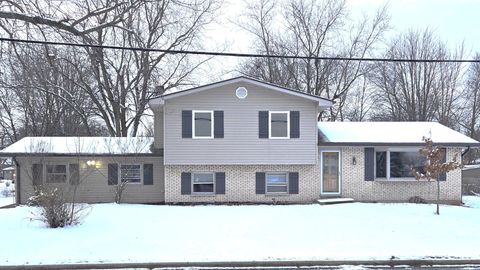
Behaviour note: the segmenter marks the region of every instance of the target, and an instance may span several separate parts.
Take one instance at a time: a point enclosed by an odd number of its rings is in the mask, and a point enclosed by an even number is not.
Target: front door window
[[[339,166],[340,165],[339,152],[322,152],[322,193],[340,193],[340,179],[339,175],[340,171]]]

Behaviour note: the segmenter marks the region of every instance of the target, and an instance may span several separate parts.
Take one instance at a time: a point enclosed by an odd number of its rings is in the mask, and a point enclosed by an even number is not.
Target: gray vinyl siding
[[[117,157],[85,158],[46,157],[41,159],[37,158],[22,157],[17,159],[21,169],[21,177],[19,184],[20,203],[25,204],[30,196],[33,194],[32,177],[31,169],[33,164],[41,162],[45,164],[62,164],[79,163],[80,182],[76,192],[76,201],[88,203],[107,202],[113,202],[115,197],[115,186],[109,186],[107,182],[108,172],[108,164],[116,162],[120,164],[124,163],[139,164],[153,164],[153,185],[133,184],[129,184],[123,194],[122,202],[129,203],[157,203],[164,202],[164,169],[162,157],[125,157],[121,158]],[[73,194],[73,186],[68,184],[47,184],[52,187],[57,187],[67,194]],[[99,161],[99,165],[97,169],[87,169],[86,161],[92,159]]]
[[[165,117],[165,137],[164,160],[166,165],[195,165],[222,164],[226,165],[241,164],[315,164],[317,157],[317,102],[294,96],[269,89],[261,88],[248,83],[235,83],[230,85],[178,97],[165,101],[164,109]],[[224,138],[208,139],[202,139],[182,138],[182,110],[217,110],[224,111]],[[259,111],[300,111],[300,139],[259,139],[259,128],[258,119]],[[235,95],[235,90],[242,85],[248,89],[248,95],[246,99],[238,99]]]

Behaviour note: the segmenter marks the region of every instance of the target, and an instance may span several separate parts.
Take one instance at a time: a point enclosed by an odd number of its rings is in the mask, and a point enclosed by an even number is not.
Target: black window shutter
[[[290,111],[290,138],[300,138],[300,112],[298,111]]]
[[[79,168],[79,164],[75,163],[73,164],[69,164],[69,174],[70,180],[69,180],[71,185],[78,185],[80,182]]]
[[[266,179],[265,181],[266,176],[265,172],[256,172],[256,194],[265,194],[265,187],[266,189],[265,183]]]
[[[215,175],[215,193],[218,194],[225,194],[225,172],[216,172]]]
[[[442,163],[445,163],[446,161],[446,155],[447,153],[446,148],[442,148],[441,150],[443,153],[442,159]],[[438,181],[446,181],[447,176],[446,173],[442,173],[444,174],[439,175]]]
[[[181,175],[181,193],[182,195],[186,195],[191,194],[191,173],[186,172],[182,172]]]
[[[268,111],[259,111],[259,120],[258,118],[259,124],[259,138],[268,138],[269,132],[269,125],[268,120],[269,116],[268,115]]]
[[[374,179],[374,175],[375,153],[374,148],[365,148],[364,151],[364,163],[365,161],[364,168],[364,175],[365,181],[373,181]]]
[[[182,138],[192,138],[192,111],[190,110],[183,110],[182,113]]]
[[[224,138],[224,112],[222,111],[214,111],[214,138]]]
[[[117,185],[118,183],[118,164],[114,163],[110,163],[112,164],[108,164],[108,185]]]
[[[299,194],[299,173],[297,172],[290,172],[288,177],[289,189],[289,194]]]
[[[32,167],[32,177],[33,185],[41,185],[43,182],[43,164],[33,164]]]
[[[146,185],[153,185],[153,164],[144,164],[143,167],[143,184]]]

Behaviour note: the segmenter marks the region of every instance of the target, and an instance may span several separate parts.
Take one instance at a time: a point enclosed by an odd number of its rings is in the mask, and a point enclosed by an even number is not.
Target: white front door
[[[321,194],[341,194],[340,159],[340,151],[322,151],[321,154]]]

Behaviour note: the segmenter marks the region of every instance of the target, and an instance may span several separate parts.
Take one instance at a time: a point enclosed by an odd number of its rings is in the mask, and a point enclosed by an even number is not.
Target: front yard
[[[80,226],[58,229],[48,229],[38,222],[30,220],[33,207],[21,207],[0,210],[0,226],[1,240],[0,265],[117,262],[232,261],[266,260],[389,259],[393,256],[400,259],[408,259],[437,257],[450,258],[480,258],[480,197],[466,197],[465,201],[469,207],[453,206],[441,206],[441,216],[434,215],[435,205],[354,203],[338,205],[240,206],[168,206],[97,204],[90,208],[91,212]]]

